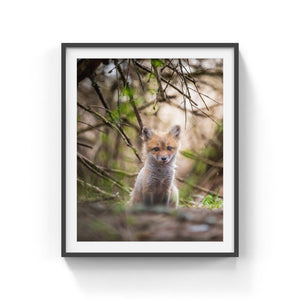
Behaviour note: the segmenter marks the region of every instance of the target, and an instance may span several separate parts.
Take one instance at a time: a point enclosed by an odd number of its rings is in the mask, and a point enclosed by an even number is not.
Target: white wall
[[[0,219],[1,241],[1,299],[53,299],[65,297],[69,299],[177,299],[196,297],[200,299],[263,299],[279,295],[291,300],[299,297],[299,189],[299,118],[300,46],[297,1],[204,1],[146,1],[27,1],[7,1],[1,4],[1,49],[0,73],[1,91],[1,215]],[[60,256],[60,42],[240,42],[240,258],[140,258],[64,259]]]

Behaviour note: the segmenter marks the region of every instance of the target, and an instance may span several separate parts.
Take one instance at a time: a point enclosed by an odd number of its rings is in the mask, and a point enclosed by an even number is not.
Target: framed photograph
[[[79,256],[238,256],[238,43],[188,44],[87,44],[63,43],[62,48],[62,257]]]

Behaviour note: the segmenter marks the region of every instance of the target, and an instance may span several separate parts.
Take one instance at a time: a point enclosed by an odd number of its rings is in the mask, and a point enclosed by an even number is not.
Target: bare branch
[[[100,105],[89,104],[89,107],[95,107],[106,110],[108,112],[111,114],[113,112],[111,110],[107,109],[104,107]]]
[[[173,59],[168,59],[169,63],[166,65],[162,67],[161,72],[163,72],[163,70],[171,64],[172,64]]]
[[[202,161],[206,164],[217,168],[223,168],[223,162],[217,162],[209,159],[200,155],[190,153],[188,154],[189,158],[190,158],[194,160],[198,160]],[[186,153],[185,151],[181,151],[180,153],[185,156],[186,156],[185,153]]]
[[[126,118],[122,118],[121,121],[121,125],[123,125],[129,127],[130,127],[136,130],[139,135],[140,133],[140,128],[136,125],[132,123]]]
[[[184,75],[183,69],[181,68],[184,68],[188,74],[190,74],[183,64],[182,63],[180,59],[179,61],[180,63],[181,73],[177,71],[176,67],[170,67],[169,65],[169,68],[177,73],[180,78],[182,78],[185,84],[186,88],[188,92],[189,97],[190,95],[189,90],[193,90],[193,91],[197,92],[204,104],[207,110],[209,110],[209,109],[205,101],[202,96],[202,93],[200,93],[196,84],[196,81],[194,79]],[[193,83],[194,87],[195,85],[196,90],[195,90],[188,86],[186,80],[188,80]]]
[[[179,77],[183,77],[185,79],[183,80],[188,80],[193,83],[194,87],[195,85],[196,90],[190,87],[189,88],[189,89],[194,91],[198,93],[201,99],[208,110],[210,110],[209,109],[203,97],[204,96],[213,101],[217,103],[221,103],[219,102],[205,94],[199,91],[197,84],[197,82],[194,78],[187,76],[186,77],[182,71],[181,73],[177,71],[176,67],[174,67],[171,63],[171,67],[169,63],[168,68],[174,71],[173,72],[171,76],[172,78],[175,71],[177,73]],[[189,72],[188,71],[183,64],[181,64],[182,66],[186,71],[189,75],[194,76]]]
[[[143,92],[145,92],[145,90],[144,85],[141,78],[140,73],[136,65],[137,64],[133,64],[134,67],[137,75],[138,77],[138,79],[142,88]]]
[[[103,168],[104,170],[110,173],[115,173],[123,175],[129,177],[134,177],[138,175],[138,172],[133,173],[127,172],[123,170],[116,169],[112,169],[104,167]]]
[[[168,81],[164,89],[164,93],[165,92],[167,88],[169,85],[169,84],[173,78],[173,76],[175,72],[175,70],[173,70],[173,72]]]
[[[93,88],[94,88],[101,102],[106,110],[108,110],[108,106],[102,94],[99,86],[95,79],[95,74],[93,74],[90,76],[89,77],[92,83]]]
[[[112,177],[105,171],[101,167],[96,165],[88,159],[81,154],[79,153],[77,153],[77,157],[81,163],[85,166],[92,172],[100,177],[114,184],[121,189],[128,193],[132,190],[128,187],[125,187],[123,184],[116,180]]]
[[[204,110],[197,109],[197,111],[189,110],[186,111],[196,116],[203,117],[207,117],[213,121],[213,122],[219,126],[221,125],[218,121],[214,120],[211,116],[203,111]],[[185,109],[181,107],[181,106],[174,103],[174,102],[170,102],[167,104],[174,106],[179,109],[183,111],[185,111]],[[200,113],[198,112],[199,110],[200,112]]]
[[[139,108],[140,112],[141,111],[147,108],[152,105],[154,105],[155,101],[150,101],[152,102],[149,102],[145,104],[140,107]]]
[[[107,72],[109,73],[113,73],[111,72],[117,68],[115,67],[113,67],[112,69]],[[119,64],[120,65],[124,63],[127,59],[123,59]],[[117,73],[117,72],[116,71],[116,73]]]
[[[92,149],[93,149],[93,147],[87,144],[79,142],[77,142],[77,146],[78,145]]]
[[[175,86],[162,77],[161,76],[161,80],[168,84],[182,95],[188,99],[192,106],[192,104],[197,107],[199,105],[195,102],[187,95]],[[153,73],[148,68],[140,64],[136,61],[133,62],[139,67],[145,71],[149,73]],[[204,110],[198,109],[199,111],[210,119],[214,122],[219,125],[219,124],[214,118],[203,111]]]
[[[117,194],[112,194],[100,189],[100,188],[97,187],[91,184],[86,182],[79,178],[77,178],[77,181],[83,186],[87,186],[96,192],[103,194],[105,196],[109,196],[107,197],[113,198],[117,197]]]
[[[223,76],[223,70],[219,69],[200,69],[202,70],[195,71],[189,74],[192,76],[206,75],[211,76]]]
[[[78,102],[77,101],[78,106],[87,111],[93,114],[99,118],[108,126],[116,131],[122,138],[125,142],[127,146],[131,148],[131,149],[139,160],[140,161],[142,162],[142,160],[137,151],[133,146],[129,138],[124,131],[119,125],[112,122],[97,112],[88,107],[86,107],[80,103]]]
[[[130,96],[129,99],[131,105],[135,113],[141,132],[143,128],[143,123],[138,110],[134,101],[133,96]],[[115,59],[114,62],[117,69],[120,75],[123,82],[124,87],[129,87],[128,82],[126,79],[120,66],[117,59]]]
[[[189,87],[189,89],[194,91],[207,98],[218,104],[222,104],[220,105],[224,104],[216,100],[201,92],[199,92],[198,88],[195,84],[195,86],[197,90],[193,89],[194,88]]]
[[[100,132],[103,132],[97,128],[105,125],[102,122],[95,125],[94,126],[87,123],[83,121],[78,121],[76,122],[84,124],[90,127],[86,128],[83,129],[78,131],[77,133],[78,135],[87,131],[95,129],[96,130]]]
[[[189,90],[188,83],[187,85],[186,79],[183,72],[181,59],[179,59],[179,64],[180,68],[184,83],[186,87],[187,92],[189,97],[191,97]]]
[[[161,80],[164,82],[169,84],[169,86],[170,86],[178,92],[189,100],[194,106],[198,106],[198,105],[195,101],[194,102],[191,98],[178,88],[167,80],[161,76]],[[145,71],[149,73],[152,73],[151,70],[150,70],[146,67],[142,65],[137,62],[135,62],[137,66],[144,70]]]
[[[156,66],[152,66],[153,68],[157,83],[158,83],[160,96],[162,101],[166,101],[164,94],[164,90],[163,90],[161,82],[160,73],[158,71]],[[158,100],[156,100],[154,106],[155,106]]]
[[[192,187],[193,188],[206,193],[209,194],[209,193],[217,195],[218,193],[197,185],[194,185],[190,183],[179,177],[176,177],[176,181],[177,179],[178,181],[186,184]],[[218,197],[223,199],[223,196],[222,195],[218,195]]]

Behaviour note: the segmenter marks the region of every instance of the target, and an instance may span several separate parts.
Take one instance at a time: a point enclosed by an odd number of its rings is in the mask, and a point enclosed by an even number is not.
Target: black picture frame
[[[61,256],[64,257],[239,257],[239,201],[238,197],[239,193],[239,129],[238,125],[239,123],[239,43],[62,43],[61,46],[61,162],[62,160],[61,169]],[[150,252],[136,253],[113,253],[107,252],[103,253],[87,252],[67,252],[66,247],[66,165],[66,75],[66,58],[67,48],[81,48],[110,47],[119,48],[117,47],[139,48],[157,48],[155,47],[172,48],[174,47],[179,48],[185,47],[194,48],[228,48],[233,49],[234,57],[234,113],[234,163],[234,250],[231,252],[220,252],[192,253],[188,252],[178,253],[154,253]]]

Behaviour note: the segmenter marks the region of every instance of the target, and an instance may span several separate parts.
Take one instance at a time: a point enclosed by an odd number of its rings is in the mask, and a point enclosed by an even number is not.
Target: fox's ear
[[[174,138],[179,139],[181,130],[181,127],[178,125],[173,126],[170,130],[169,133],[170,134],[174,137]]]
[[[144,140],[145,141],[149,140],[152,136],[153,134],[153,132],[148,128],[144,126],[142,130],[142,137]]]

